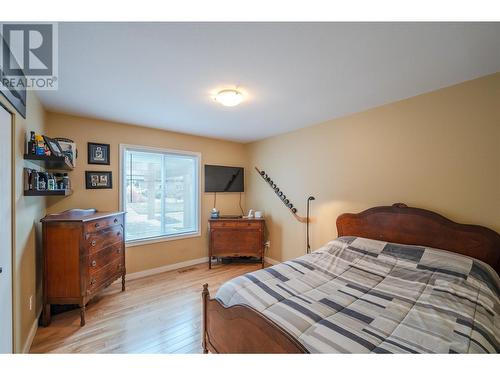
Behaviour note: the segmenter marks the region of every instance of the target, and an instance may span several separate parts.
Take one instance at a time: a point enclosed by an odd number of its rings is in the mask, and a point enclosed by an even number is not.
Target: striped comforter
[[[500,351],[500,278],[489,266],[477,260],[442,250],[396,244],[355,237],[339,237],[313,253],[274,266],[238,277],[226,283],[219,289],[216,298],[227,306],[242,304],[251,306],[272,320],[294,336],[312,353],[494,353]]]

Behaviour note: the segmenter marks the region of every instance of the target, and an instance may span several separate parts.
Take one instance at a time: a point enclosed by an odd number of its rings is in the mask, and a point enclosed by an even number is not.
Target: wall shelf
[[[72,190],[68,189],[66,190],[25,190],[24,192],[24,196],[68,196],[72,194]]]
[[[70,163],[66,156],[53,156],[55,155],[48,156],[42,155],[24,154],[24,160],[28,160],[46,169],[59,170],[66,170],[70,171],[73,170],[73,166]]]

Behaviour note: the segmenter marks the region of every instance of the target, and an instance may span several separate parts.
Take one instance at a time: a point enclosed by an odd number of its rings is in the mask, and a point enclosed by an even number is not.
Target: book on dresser
[[[61,213],[48,215],[42,219],[43,253],[43,302],[42,325],[46,326],[50,324],[51,318],[50,304],[77,304],[80,308],[81,327],[85,325],[85,307],[89,300],[121,276],[122,282],[122,291],[125,291],[125,283],[124,212],[100,212],[93,209],[72,209]]]

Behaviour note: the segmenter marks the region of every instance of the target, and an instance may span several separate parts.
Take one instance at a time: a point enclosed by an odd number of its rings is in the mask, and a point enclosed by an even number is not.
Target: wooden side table
[[[244,219],[246,218],[231,219],[219,218],[219,219],[209,219],[209,270],[211,267],[211,261],[212,257],[233,257],[248,256],[261,258],[262,268],[264,268],[264,257],[265,241],[264,237],[265,221],[263,218],[255,219]]]

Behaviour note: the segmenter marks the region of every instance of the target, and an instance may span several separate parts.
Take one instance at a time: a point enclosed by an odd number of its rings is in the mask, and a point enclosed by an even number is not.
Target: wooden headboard
[[[337,219],[338,236],[356,236],[389,242],[413,245],[418,245],[447,250],[479,259],[493,267],[500,276],[500,234],[488,228],[477,225],[460,224],[452,221],[437,213],[422,209],[407,206],[401,203],[397,203],[390,206],[383,206],[371,208],[357,214],[347,213],[340,215]]]

